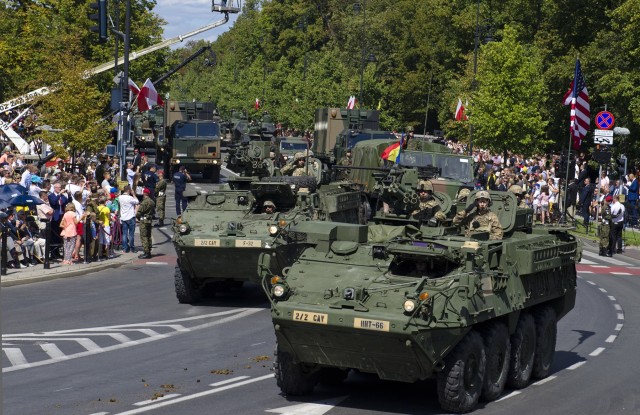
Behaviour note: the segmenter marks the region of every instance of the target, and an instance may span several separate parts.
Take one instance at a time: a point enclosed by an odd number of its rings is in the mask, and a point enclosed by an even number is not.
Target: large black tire
[[[298,189],[301,188],[308,188],[310,192],[315,192],[317,188],[316,178],[309,176],[275,176],[273,177],[265,177],[260,180],[263,182],[282,182],[295,185]]]
[[[201,296],[201,290],[195,288],[190,275],[186,271],[182,271],[180,267],[176,265],[175,270],[174,279],[176,295],[179,303],[184,304],[191,304],[196,302],[200,300]]]
[[[508,329],[504,323],[497,322],[495,323],[490,323],[482,332],[486,353],[486,367],[484,383],[482,393],[482,399],[485,401],[493,401],[499,397],[502,393],[507,380],[511,351],[511,346]]]
[[[457,413],[464,413],[472,411],[477,404],[482,392],[486,366],[486,358],[484,345],[481,335],[473,330],[468,333],[444,360],[445,368],[438,374],[437,383],[438,397],[441,406],[444,410]]]
[[[217,165],[212,168],[210,179],[212,181],[210,182],[215,184],[220,183],[221,167],[220,165]]]
[[[311,393],[319,381],[319,371],[301,363],[295,364],[292,357],[289,353],[281,351],[278,346],[276,346],[274,363],[273,368],[278,387],[279,387],[284,395],[293,396],[305,395]]]
[[[527,386],[531,377],[532,372],[536,346],[536,331],[533,317],[528,312],[523,312],[520,317],[515,331],[511,338],[511,357],[507,385],[515,389],[520,389]]]
[[[549,375],[555,352],[557,332],[557,319],[556,314],[553,308],[549,306],[545,306],[534,311],[534,316],[537,340],[532,376],[533,378],[540,379],[547,377]]]

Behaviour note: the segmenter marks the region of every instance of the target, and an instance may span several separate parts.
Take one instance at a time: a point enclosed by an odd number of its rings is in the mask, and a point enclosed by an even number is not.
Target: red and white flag
[[[468,116],[465,113],[465,107],[462,103],[461,99],[459,97],[457,107],[455,113],[455,120],[460,121],[464,120],[468,120]]]
[[[137,97],[138,109],[140,111],[146,111],[151,109],[155,106],[163,106],[164,102],[157,92],[150,79],[147,79],[144,84]]]
[[[131,96],[134,97],[138,95],[140,91],[140,89],[130,77],[128,80],[128,88],[131,93]]]
[[[255,109],[259,110],[260,108],[260,101],[257,97],[256,99],[256,104],[254,105]]]
[[[579,150],[582,140],[586,135],[589,129],[590,123],[590,110],[589,97],[579,60],[576,60],[576,64],[574,74],[574,79],[569,89],[564,95],[563,100],[563,105],[571,105],[570,128],[572,140],[572,146],[574,150]]]
[[[347,105],[347,109],[354,109],[357,101],[355,96],[350,96]]]

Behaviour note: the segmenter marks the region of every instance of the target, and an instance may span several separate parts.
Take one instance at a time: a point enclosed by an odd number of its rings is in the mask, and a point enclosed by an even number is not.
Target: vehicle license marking
[[[389,321],[374,320],[368,319],[354,318],[354,328],[370,330],[378,331],[389,332]]]
[[[218,239],[195,239],[194,242],[195,246],[218,247],[220,247],[220,240]]]
[[[318,324],[322,324],[326,325],[328,322],[328,314],[294,310],[293,313],[293,320],[302,322]]]
[[[262,244],[260,240],[236,240],[235,243],[235,247],[238,248],[259,248],[263,245]]]

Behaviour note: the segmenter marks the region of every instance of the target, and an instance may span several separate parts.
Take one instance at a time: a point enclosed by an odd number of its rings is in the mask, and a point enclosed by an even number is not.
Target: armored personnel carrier
[[[277,340],[274,368],[278,386],[285,395],[310,394],[319,381],[334,382],[345,379],[350,369],[378,375],[382,379],[409,383],[435,377],[440,405],[447,411],[461,413],[472,411],[480,400],[493,401],[501,395],[505,386],[517,389],[527,386],[531,379],[547,378],[554,358],[557,322],[574,307],[576,292],[576,263],[581,257],[581,244],[565,228],[532,228],[531,210],[517,208],[516,196],[506,192],[490,192],[493,212],[498,215],[504,231],[504,239],[491,241],[487,232],[476,233],[472,238],[464,237],[455,227],[395,226],[302,222],[283,231],[275,252],[262,254],[259,261],[264,289],[270,299],[272,318]],[[272,273],[280,245],[292,253],[298,252],[280,272]],[[471,193],[466,204],[474,203],[475,193]],[[291,245],[301,245],[302,249],[293,249]]]
[[[174,223],[172,241],[178,257],[175,273],[175,287],[178,300],[182,303],[192,303],[200,300],[204,289],[210,294],[217,291],[240,286],[247,281],[259,282],[256,265],[260,253],[274,253],[272,242],[281,229],[289,224],[312,219],[354,223],[359,223],[360,193],[340,184],[330,184],[317,188],[315,178],[306,176],[296,177],[281,176],[277,177],[265,177],[260,182],[248,177],[229,182],[229,187],[206,194],[184,195],[196,197],[189,204],[187,210]],[[273,259],[273,272],[278,272],[284,265],[289,254],[284,248]]]

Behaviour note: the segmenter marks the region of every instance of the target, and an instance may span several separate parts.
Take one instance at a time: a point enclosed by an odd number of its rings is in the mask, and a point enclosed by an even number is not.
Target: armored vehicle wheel
[[[517,389],[524,388],[528,383],[531,377],[536,347],[536,331],[533,317],[529,313],[523,312],[520,317],[515,332],[511,337],[511,358],[507,384],[511,387]]]
[[[261,179],[261,181],[266,182],[282,182],[295,185],[298,188],[307,188],[312,193],[316,191],[317,187],[316,178],[309,176],[276,176],[272,177],[266,177]]]
[[[555,352],[557,332],[557,321],[556,314],[552,307],[548,306],[544,306],[534,312],[535,327],[537,340],[536,345],[532,377],[539,379],[545,378],[549,375]]]
[[[328,386],[339,386],[348,376],[350,370],[344,370],[337,368],[323,368],[320,372],[320,376],[319,380],[321,384]]]
[[[486,352],[486,365],[485,378],[482,393],[482,399],[486,401],[492,401],[498,398],[503,392],[507,377],[509,366],[511,347],[508,330],[505,324],[497,322],[495,323],[490,323],[482,333]]]
[[[190,276],[187,272],[182,270],[179,266],[175,266],[175,271],[174,280],[176,293],[179,303],[183,304],[187,303],[189,304],[194,303],[200,300],[201,296],[200,290],[195,288],[193,284],[192,280]]]
[[[445,366],[443,371],[438,374],[437,382],[438,396],[441,407],[445,410],[458,413],[464,413],[472,411],[477,404],[482,392],[486,366],[486,358],[484,345],[480,334],[472,330],[462,339],[445,359]]]
[[[319,371],[301,363],[295,364],[292,357],[289,353],[282,351],[276,346],[274,364],[274,371],[277,384],[283,394],[293,396],[305,395],[311,393],[319,381]]]

